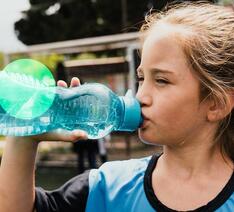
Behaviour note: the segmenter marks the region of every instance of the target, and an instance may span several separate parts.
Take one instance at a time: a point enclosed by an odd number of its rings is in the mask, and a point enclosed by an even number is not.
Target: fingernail
[[[74,135],[79,137],[83,135],[82,134],[83,132],[79,130],[74,130],[73,133]]]

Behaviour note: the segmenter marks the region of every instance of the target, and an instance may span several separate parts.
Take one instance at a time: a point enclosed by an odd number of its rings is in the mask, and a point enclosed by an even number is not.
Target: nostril
[[[138,100],[140,104],[141,107],[146,106],[148,106],[152,104],[152,98],[148,95],[146,95],[140,98],[138,98]]]

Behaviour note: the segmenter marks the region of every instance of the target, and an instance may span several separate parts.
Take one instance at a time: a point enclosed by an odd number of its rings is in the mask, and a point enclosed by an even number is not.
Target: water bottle
[[[54,130],[69,130],[80,129],[86,131],[89,139],[97,139],[105,136],[112,131],[134,131],[139,127],[142,121],[140,104],[133,96],[130,89],[125,96],[118,96],[103,84],[95,83],[88,83],[72,88],[67,88],[56,86],[52,75],[48,68],[39,62],[31,59],[20,59],[8,64],[0,74],[0,135],[24,136],[40,134]]]

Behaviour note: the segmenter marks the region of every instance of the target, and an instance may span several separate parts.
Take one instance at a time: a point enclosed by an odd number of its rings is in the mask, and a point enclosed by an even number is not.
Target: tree
[[[125,31],[132,31],[136,30],[135,24],[143,20],[144,15],[149,8],[149,0],[124,0],[126,4],[126,23],[124,23],[122,18],[123,0],[109,1],[111,0],[30,0],[31,6],[29,10],[23,12],[23,17],[15,23],[15,31],[18,38],[20,40],[27,45],[43,43],[73,39],[118,33]]]
[[[126,32],[138,30],[140,23],[144,20],[144,16],[149,9],[152,8],[160,10],[167,3],[173,0],[113,0],[115,1],[107,0],[30,0],[31,8],[28,10],[23,12],[23,17],[15,23],[15,31],[19,40],[28,45],[52,42],[73,39],[96,36]]]
[[[234,3],[233,0],[218,0],[219,3],[223,5],[231,5],[229,6],[233,5],[234,7]]]
[[[19,40],[28,45],[33,44],[43,43],[77,38],[92,35],[89,31],[93,31],[96,19],[95,11],[92,4],[91,0],[84,0],[60,1],[64,3],[60,3],[56,0],[45,0],[41,1],[37,0],[30,0],[31,8],[27,11],[23,11],[23,18],[15,23],[15,30]]]

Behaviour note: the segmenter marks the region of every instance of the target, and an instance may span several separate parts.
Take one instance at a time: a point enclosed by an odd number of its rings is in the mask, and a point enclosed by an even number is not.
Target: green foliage
[[[219,2],[218,0],[219,4],[226,5],[232,5],[233,4],[233,0],[219,0]]]
[[[122,17],[122,0],[115,1],[105,0],[69,0],[65,1],[59,0],[30,0],[31,7],[28,11],[24,11],[21,19],[15,23],[15,30],[19,40],[28,45],[51,42],[95,36],[111,34],[137,30],[136,24],[143,20],[145,14],[153,4],[148,2],[157,2],[152,0],[124,0],[127,4],[126,11],[127,19],[125,24],[123,24]]]
[[[64,61],[64,55],[54,54],[45,55],[41,54],[37,55],[38,54],[27,56],[29,55],[18,54],[14,54],[16,55],[11,55],[11,61],[12,61],[23,58],[29,58],[34,59],[38,61],[39,61],[45,65],[46,65],[53,73],[55,69],[58,62],[63,61]]]
[[[80,58],[80,60],[85,59],[94,59],[98,57],[93,53],[81,53],[83,54],[79,54],[75,59],[79,60]]]
[[[31,58],[39,61],[45,65],[53,72],[55,71],[56,66],[58,62],[63,61],[64,61],[64,56],[62,55],[55,54],[52,54],[48,55],[33,55]]]
[[[168,2],[172,2],[174,0],[113,0],[115,1],[107,0],[30,0],[31,6],[29,10],[23,12],[23,17],[15,23],[15,31],[20,41],[27,45],[44,43],[89,37],[126,32],[133,31],[137,31],[143,20],[146,13],[151,9],[161,10]],[[209,0],[214,2],[219,0]]]
[[[29,0],[30,4],[33,5],[39,5],[46,4],[53,5],[51,4],[58,2],[55,0]]]
[[[46,2],[50,3],[52,0],[44,0],[42,4],[37,4],[32,6],[30,10],[24,12],[24,17],[15,23],[15,27],[16,33],[19,39],[24,43],[28,45],[41,43],[45,43],[64,40],[85,37],[93,36],[96,30],[96,13],[94,9],[94,5],[91,0],[71,1],[61,1],[64,3],[57,4],[57,11],[49,12],[49,9],[53,9],[56,5],[50,6],[50,4],[45,4]],[[36,0],[31,2],[37,2]]]

